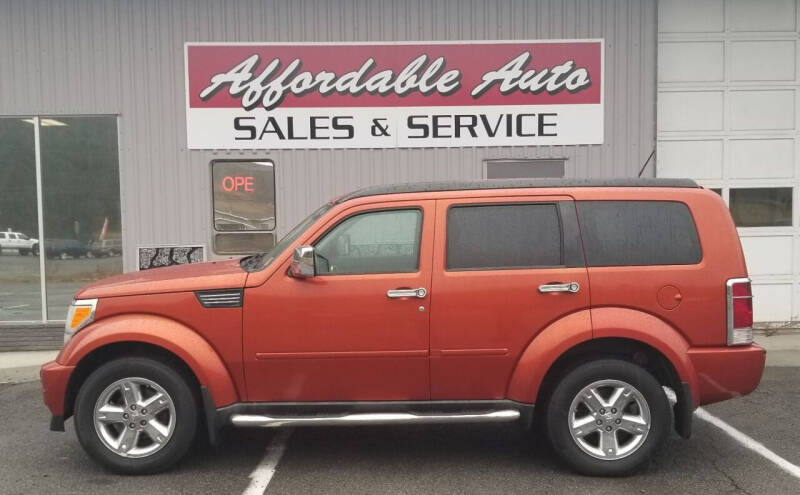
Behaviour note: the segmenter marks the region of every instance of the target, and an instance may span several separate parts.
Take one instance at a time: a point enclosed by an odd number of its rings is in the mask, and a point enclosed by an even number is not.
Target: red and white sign
[[[594,144],[603,143],[603,40],[549,40],[545,41],[472,41],[466,42],[253,44],[243,43],[187,43],[185,49],[188,147],[194,149],[382,148],[416,147],[516,146]]]

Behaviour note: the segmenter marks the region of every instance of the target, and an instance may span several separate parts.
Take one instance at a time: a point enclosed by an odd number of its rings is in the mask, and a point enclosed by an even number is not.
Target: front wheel
[[[191,446],[197,426],[197,406],[192,390],[181,373],[162,362],[146,358],[131,357],[118,359],[105,364],[92,373],[82,386],[76,399],[75,426],[79,441],[88,454],[98,463],[115,472],[127,474],[141,474],[159,472],[167,469],[182,458]]]
[[[547,409],[546,419],[550,441],[554,449],[571,468],[583,474],[598,476],[616,476],[630,474],[646,465],[653,454],[667,437],[671,419],[668,400],[658,381],[646,370],[629,362],[613,359],[601,359],[579,366],[564,376],[551,395]]]

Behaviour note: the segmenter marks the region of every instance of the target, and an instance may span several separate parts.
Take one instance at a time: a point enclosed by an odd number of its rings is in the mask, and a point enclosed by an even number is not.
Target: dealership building
[[[113,274],[263,251],[325,201],[363,186],[414,181],[532,178],[688,177],[722,195],[737,224],[753,282],[756,321],[787,325],[800,321],[800,94],[800,0],[342,1],[42,1],[6,0],[0,8],[0,350],[28,342],[28,348],[51,346],[55,333],[41,324],[62,322],[73,293],[83,284]]]

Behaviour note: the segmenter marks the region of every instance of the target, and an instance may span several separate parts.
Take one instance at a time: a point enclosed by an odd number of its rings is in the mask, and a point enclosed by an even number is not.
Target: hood
[[[243,288],[248,273],[240,267],[239,259],[228,260],[189,264],[158,268],[142,271],[133,272],[100,280],[84,287],[76,293],[75,298],[82,299],[189,291],[209,289]]]

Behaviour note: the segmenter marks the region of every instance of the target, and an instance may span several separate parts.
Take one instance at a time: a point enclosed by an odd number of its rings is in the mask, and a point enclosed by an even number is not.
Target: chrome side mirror
[[[308,278],[316,276],[315,262],[314,247],[309,245],[303,245],[295,248],[289,271],[291,276],[297,278]]]

